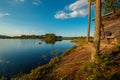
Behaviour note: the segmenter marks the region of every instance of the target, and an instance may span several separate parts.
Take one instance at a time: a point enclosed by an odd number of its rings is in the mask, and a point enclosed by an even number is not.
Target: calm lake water
[[[76,44],[74,43],[72,43],[68,40],[59,41],[54,44],[46,44],[44,41],[40,40],[34,40],[36,39],[32,40],[32,39],[30,40],[26,39],[28,40],[12,39],[0,39],[0,78],[1,76],[10,77],[14,75],[17,75],[21,73],[27,73],[31,71],[29,70],[36,68],[37,66],[45,64],[49,62],[51,58],[55,57],[56,56],[60,56],[64,51],[69,49],[70,48]]]

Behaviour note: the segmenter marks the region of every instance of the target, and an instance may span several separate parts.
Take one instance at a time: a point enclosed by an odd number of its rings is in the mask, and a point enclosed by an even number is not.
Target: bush
[[[120,44],[119,42],[116,46],[120,51]]]

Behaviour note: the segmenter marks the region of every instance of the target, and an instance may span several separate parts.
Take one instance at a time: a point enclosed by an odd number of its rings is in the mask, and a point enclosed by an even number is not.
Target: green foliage
[[[76,43],[80,44],[84,44],[85,43],[85,39],[74,39],[70,41]]]
[[[3,36],[0,35],[0,38],[5,38],[18,39],[44,39],[49,42],[51,40],[55,40],[53,41],[58,40],[62,40],[62,36],[56,36],[55,34],[51,33],[52,34],[39,35],[25,35],[15,36],[11,37]]]
[[[116,46],[119,50],[120,48],[120,44],[119,42]]]
[[[102,7],[103,13],[107,13],[112,11],[116,11],[116,10],[120,9],[120,0],[103,0],[102,5]]]
[[[0,39],[4,39],[11,38],[10,36],[0,35]]]
[[[20,36],[16,36],[10,38],[17,39],[43,39],[43,36],[41,35],[22,35]]]
[[[53,44],[57,41],[61,41],[62,39],[62,37],[60,36],[56,36],[56,35],[52,33],[50,34],[45,34],[44,39],[46,43],[50,43]]]

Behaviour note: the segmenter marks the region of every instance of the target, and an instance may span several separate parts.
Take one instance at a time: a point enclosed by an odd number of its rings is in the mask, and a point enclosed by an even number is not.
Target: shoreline
[[[89,75],[87,73],[89,73],[89,69],[88,72],[87,72],[84,70],[91,66],[95,66],[96,65],[91,65],[90,62],[90,57],[92,49],[92,43],[83,43],[85,44],[80,45],[82,44],[76,44],[78,45],[74,46],[70,49],[64,52],[61,56],[57,57],[51,59],[49,63],[42,66],[38,66],[38,67],[32,70],[31,71],[30,73],[26,74],[25,74],[21,76],[20,75],[15,77],[13,77],[9,80],[42,80],[40,79],[45,80],[49,80],[47,79],[54,80],[71,80],[75,79],[76,80],[80,80],[81,78],[82,77],[87,78],[88,75],[88,79],[89,77]],[[116,48],[115,44],[108,44],[110,45],[106,44],[107,45],[102,44],[101,45],[101,46],[103,49],[106,45],[109,46],[105,48],[102,53],[105,59],[107,59],[107,57],[105,56],[109,55],[120,54],[120,50]],[[116,62],[112,60],[111,62],[111,57],[110,60],[108,58],[107,63],[111,64],[110,66],[113,66],[114,62],[116,63]],[[115,64],[115,67],[113,69],[119,69],[119,68],[118,64],[117,67]],[[87,75],[87,76],[83,75],[82,72],[83,70]],[[106,65],[106,62],[102,62],[101,64],[103,65],[105,63]],[[120,58],[119,56],[115,59],[119,59]],[[95,67],[91,69],[96,69],[96,67]],[[107,73],[103,72],[104,73],[105,73],[106,76],[107,74]],[[120,72],[119,70],[116,72]],[[111,69],[112,71],[112,68],[110,68]],[[113,75],[112,73],[111,76]],[[106,53],[107,51],[107,55]],[[83,80],[85,80],[84,78]],[[111,63],[112,61],[112,64]]]

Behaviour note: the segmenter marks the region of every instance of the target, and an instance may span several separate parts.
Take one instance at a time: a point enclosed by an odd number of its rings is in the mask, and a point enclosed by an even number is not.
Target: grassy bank
[[[86,43],[86,37],[79,37],[75,38],[72,38],[71,41],[72,42],[79,44],[83,44]],[[93,37],[90,37],[90,42],[94,41],[93,40]]]

